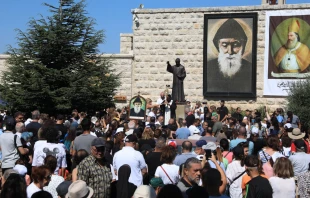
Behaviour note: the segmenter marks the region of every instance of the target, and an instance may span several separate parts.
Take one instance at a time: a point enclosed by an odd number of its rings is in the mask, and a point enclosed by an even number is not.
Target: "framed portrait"
[[[203,92],[204,98],[216,97],[239,98],[256,98],[256,75],[257,21],[257,13],[238,13],[236,14],[218,14],[220,15],[208,14],[204,14],[204,36],[203,67]]]
[[[264,95],[279,96],[287,96],[291,84],[307,77],[310,75],[310,10],[281,10],[277,11],[272,11],[266,12],[265,43],[266,48],[265,52],[264,73]]]
[[[138,95],[139,96],[133,96],[135,97],[131,98],[129,105],[130,108],[129,113],[129,119],[132,119],[141,120],[145,119],[146,111],[146,101],[142,96]]]

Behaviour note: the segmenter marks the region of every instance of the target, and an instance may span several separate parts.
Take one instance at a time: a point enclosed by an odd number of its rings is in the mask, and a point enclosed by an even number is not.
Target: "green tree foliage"
[[[299,117],[301,121],[305,126],[310,127],[310,115],[309,111],[310,107],[310,78],[307,78],[307,79],[295,82],[296,83],[291,83],[289,87],[289,94],[287,98],[288,102],[287,109],[292,112]]]
[[[8,68],[2,77],[2,83],[0,87],[1,98],[6,101],[13,110],[29,111],[37,108],[46,113],[67,112],[73,108],[83,111],[91,111],[97,109],[101,109],[113,105],[113,99],[114,91],[120,84],[118,75],[113,74],[112,65],[110,61],[99,56],[98,45],[104,42],[104,30],[97,31],[94,29],[95,23],[94,19],[88,17],[85,8],[85,1],[76,2],[73,0],[60,0],[58,8],[49,4],[45,4],[49,9],[51,15],[47,17],[41,16],[39,20],[31,19],[29,23],[29,27],[26,32],[18,31],[18,48],[9,47],[7,54],[11,55],[7,62]]]

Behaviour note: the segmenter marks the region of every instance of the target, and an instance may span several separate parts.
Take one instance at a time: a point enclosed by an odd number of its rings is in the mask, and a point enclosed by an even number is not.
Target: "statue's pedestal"
[[[182,102],[178,103],[177,102],[176,115],[176,120],[177,122],[180,118],[185,119],[187,115],[187,114],[190,110],[190,105],[187,105],[186,102],[182,103]]]

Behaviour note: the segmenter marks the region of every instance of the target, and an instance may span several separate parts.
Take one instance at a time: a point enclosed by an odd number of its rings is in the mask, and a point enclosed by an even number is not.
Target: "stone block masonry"
[[[134,57],[132,79],[133,77],[132,92],[135,96],[139,91],[147,98],[151,98],[154,102],[158,97],[160,92],[164,90],[166,85],[172,85],[172,74],[166,72],[166,61],[173,63],[176,58],[181,58],[181,63],[186,67],[187,76],[184,82],[184,90],[186,98],[193,102],[196,101],[208,100],[210,104],[214,104],[218,105],[218,101],[213,101],[203,97],[203,48],[204,14],[218,14],[254,12],[258,13],[257,50],[257,98],[253,100],[235,99],[227,101],[227,106],[235,108],[240,105],[244,109],[251,109],[266,105],[270,106],[272,109],[280,106],[283,107],[287,104],[285,97],[273,98],[263,96],[263,86],[264,80],[263,74],[264,70],[265,34],[265,11],[280,10],[310,9],[310,4],[291,4],[289,5],[265,5],[253,6],[231,7],[190,8],[174,9],[144,9],[132,10],[132,13],[136,15],[139,19],[139,26],[133,21],[133,53]]]

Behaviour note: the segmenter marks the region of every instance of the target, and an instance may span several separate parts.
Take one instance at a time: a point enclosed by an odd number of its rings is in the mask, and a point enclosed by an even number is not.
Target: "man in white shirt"
[[[157,104],[160,105],[164,102],[165,98],[164,92],[162,92],[160,93],[160,97],[161,98],[157,99]]]
[[[191,126],[190,125],[188,129],[190,130],[192,136],[193,134],[194,136],[194,132],[199,131],[200,133],[200,130],[196,127],[199,125],[200,119],[195,119],[193,124]]]
[[[132,183],[138,187],[139,186],[143,184],[143,176],[147,171],[147,166],[142,154],[134,149],[137,142],[137,137],[134,135],[128,135],[125,139],[125,147],[121,150],[115,153],[113,160],[113,166],[116,176],[120,167],[125,164],[128,164],[131,168],[131,174],[129,178],[129,182]]]

